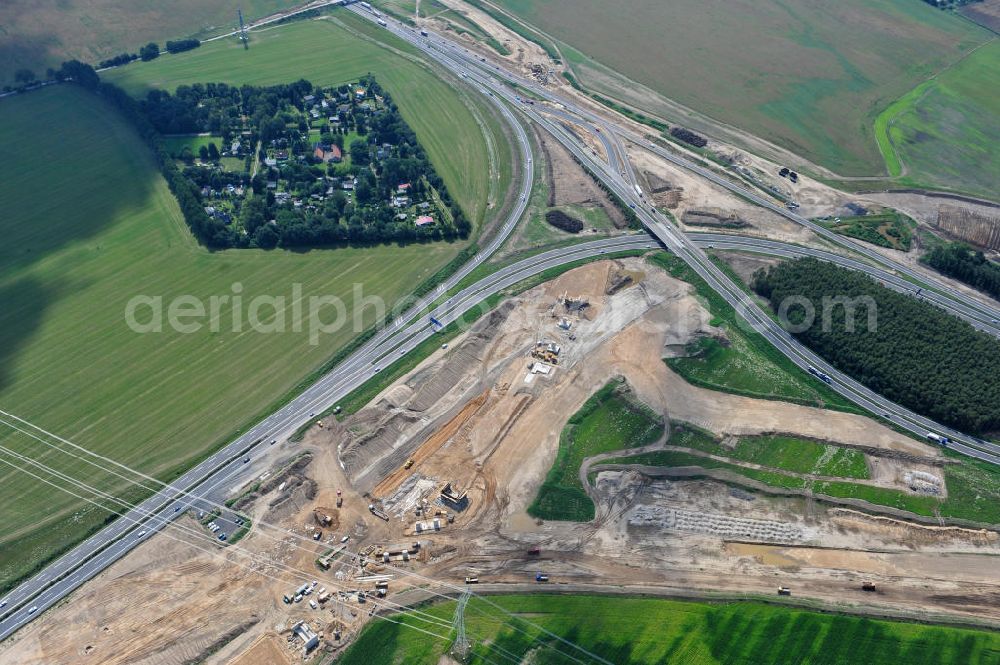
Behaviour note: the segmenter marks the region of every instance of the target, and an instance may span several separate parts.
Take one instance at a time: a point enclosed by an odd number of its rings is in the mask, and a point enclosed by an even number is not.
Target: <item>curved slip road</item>
[[[493,241],[453,276],[289,404],[142,503],[140,507],[81,544],[0,601],[0,639],[4,639],[47,608],[125,554],[181,513],[170,506],[186,507],[239,478],[246,468],[242,460],[246,454],[256,455],[278,437],[287,435],[376,374],[382,366],[435,333],[422,316],[428,305],[453,287],[500,246],[524,211],[531,186],[531,168],[527,168],[515,208]],[[892,403],[845,376],[799,344],[764,313],[750,298],[709,260],[692,239],[676,230],[637,193],[630,184],[631,167],[617,139],[618,133],[673,162],[748,199],[811,228],[816,225],[702,167],[674,155],[639,136],[623,132],[606,121],[561,100],[556,101],[579,116],[585,126],[603,129],[601,140],[608,152],[609,163],[601,162],[564,128],[522,101],[488,69],[450,43],[421,37],[392,21],[388,29],[417,46],[491,98],[514,129],[525,165],[531,166],[530,148],[524,130],[501,99],[545,127],[631,207],[658,241],[684,260],[734,307],[748,323],[800,367],[816,366],[834,378],[833,388],[852,401],[920,436],[931,430],[951,435],[955,451],[1000,464],[1000,447],[954,432]],[[509,285],[566,262],[624,249],[643,249],[655,246],[648,238],[633,236],[588,243],[546,252],[505,268],[461,291],[431,311],[445,325],[460,317],[465,309]],[[818,227],[815,232],[910,277],[926,283],[927,278],[895,264],[879,254]],[[941,298],[955,301],[977,315],[995,319],[995,311],[960,294],[953,299],[943,292]],[[517,82],[547,100],[555,98],[550,92],[522,79]],[[872,274],[877,270],[858,262],[857,268]],[[743,246],[767,253],[763,244]],[[363,10],[356,6],[351,9],[364,16]]]

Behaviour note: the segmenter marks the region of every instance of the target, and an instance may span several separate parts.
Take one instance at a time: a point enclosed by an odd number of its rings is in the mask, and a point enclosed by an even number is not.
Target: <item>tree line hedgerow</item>
[[[800,331],[792,333],[804,344],[849,375],[889,399],[941,423],[976,435],[1000,431],[1000,396],[996,382],[1000,372],[1000,341],[929,303],[883,287],[866,275],[811,258],[787,261],[756,273],[751,286],[776,308],[785,303],[809,301],[816,317],[812,325],[804,326],[807,313],[803,304],[789,306],[786,320]],[[853,317],[849,306],[829,305],[831,298],[845,297],[857,303]],[[825,308],[828,312],[829,326],[820,321]],[[869,308],[874,305],[874,317],[869,318]]]
[[[987,259],[982,251],[974,251],[960,243],[949,243],[936,246],[921,259],[929,265],[945,274],[961,281],[996,298],[1000,298],[1000,265]]]

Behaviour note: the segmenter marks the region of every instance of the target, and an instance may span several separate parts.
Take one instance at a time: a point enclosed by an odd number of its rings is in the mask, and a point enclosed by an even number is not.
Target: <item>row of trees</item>
[[[996,298],[1000,298],[1000,265],[987,259],[982,251],[975,251],[960,243],[949,243],[936,246],[922,258],[927,264],[946,275],[953,277]]]
[[[124,52],[112,57],[100,61],[98,66],[100,69],[125,65],[139,59],[149,61],[158,58],[161,52],[159,46],[153,41],[139,48],[138,53]],[[189,38],[191,39],[167,40],[165,47],[166,52],[178,53],[199,47],[201,43],[199,39]]]
[[[138,53],[123,52],[115,56],[99,61],[98,65],[101,69],[126,65],[140,58],[144,61],[150,61],[160,56],[160,48],[156,43],[150,42],[139,49]],[[191,38],[189,39],[171,40],[166,42],[166,50],[171,53],[178,53],[199,47],[201,43],[198,39]],[[28,68],[20,68],[15,73],[15,81],[18,85],[18,89],[29,87],[39,82],[34,71]],[[49,79],[61,81],[67,77],[59,77],[60,70],[49,68],[46,73]],[[63,68],[69,62],[84,64],[77,60],[63,62]],[[8,85],[6,89],[12,89]]]
[[[178,53],[194,49],[199,47],[201,43],[199,39],[189,38],[191,39],[169,40],[165,43],[166,50],[170,53]]]
[[[116,56],[100,61],[99,66],[102,69],[112,67],[122,66],[130,63],[139,58],[139,54],[124,52]]]
[[[929,303],[883,287],[866,275],[811,258],[787,261],[756,273],[752,285],[756,292],[769,299],[773,308],[786,316],[794,336],[833,365],[880,394],[916,412],[966,432],[983,434],[1000,431],[1000,391],[996,388],[1000,370],[1000,342]],[[830,299],[847,297],[847,306]]]

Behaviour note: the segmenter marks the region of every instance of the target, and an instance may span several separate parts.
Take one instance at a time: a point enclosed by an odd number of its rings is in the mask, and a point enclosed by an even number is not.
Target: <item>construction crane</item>
[[[244,46],[245,50],[248,49],[248,30],[243,18],[241,9],[238,7],[239,32],[239,36]]]

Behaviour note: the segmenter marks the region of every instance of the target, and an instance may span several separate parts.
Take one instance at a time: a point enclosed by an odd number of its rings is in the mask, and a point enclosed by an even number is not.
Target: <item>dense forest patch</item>
[[[795,337],[844,372],[889,399],[944,424],[978,435],[1000,429],[1000,394],[995,387],[1000,371],[1000,342],[959,319],[926,302],[883,287],[865,275],[811,258],[787,261],[755,274],[753,290],[771,301],[771,306],[783,314]],[[848,306],[836,302],[838,297],[848,299]]]

